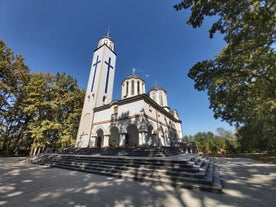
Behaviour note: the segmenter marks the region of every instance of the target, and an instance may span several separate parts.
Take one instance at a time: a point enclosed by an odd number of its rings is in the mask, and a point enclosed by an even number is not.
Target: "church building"
[[[75,147],[79,148],[94,147],[127,146],[171,146],[182,140],[182,136],[181,121],[176,110],[171,110],[168,105],[167,97],[167,93],[161,86],[154,86],[146,94],[146,84],[144,80],[133,73],[122,81],[122,89],[121,100],[112,100],[113,86],[115,73],[116,55],[114,51],[115,46],[113,41],[108,35],[100,39],[97,48],[94,52],[90,72],[84,103]]]

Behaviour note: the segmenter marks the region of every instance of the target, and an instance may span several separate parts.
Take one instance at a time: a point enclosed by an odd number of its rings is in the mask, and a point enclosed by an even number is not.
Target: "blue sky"
[[[199,92],[194,89],[192,80],[187,75],[189,70],[196,62],[211,58],[218,54],[225,44],[221,36],[217,34],[214,39],[209,39],[209,30],[211,23],[209,18],[201,28],[195,29],[185,23],[191,11],[184,11],[176,12],[172,6],[181,0],[116,0],[31,0],[0,0],[0,37],[16,54],[20,54],[25,58],[25,62],[33,72],[67,73],[76,78],[81,88],[86,88],[93,52],[102,36],[106,35],[109,27],[111,37],[115,43],[115,51],[117,55],[115,80],[113,94],[114,99],[121,97],[121,83],[123,79],[132,73],[132,69],[136,68],[136,74],[146,81],[146,87],[147,91],[157,83],[168,92],[168,102],[171,109],[177,109],[182,121],[182,127],[184,135],[192,135],[200,131],[209,131],[216,132],[216,128],[221,127],[234,132],[234,128],[229,126],[226,122],[222,122],[213,118],[212,111],[209,107],[208,97],[205,92]]]

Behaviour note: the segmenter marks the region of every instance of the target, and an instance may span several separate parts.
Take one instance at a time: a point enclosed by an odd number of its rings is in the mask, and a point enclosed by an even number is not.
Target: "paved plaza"
[[[218,164],[223,185],[223,193],[221,194],[177,188],[166,185],[155,185],[147,183],[143,183],[103,176],[55,168],[48,168],[44,166],[34,165],[21,161],[17,158],[0,158],[0,206],[19,207],[28,207],[63,206],[86,207],[90,206],[95,207],[131,206],[168,207],[188,206],[195,207],[213,207],[228,206],[253,207],[251,206],[262,207],[275,206],[276,200],[276,165],[267,164],[249,159],[241,158],[216,158]]]

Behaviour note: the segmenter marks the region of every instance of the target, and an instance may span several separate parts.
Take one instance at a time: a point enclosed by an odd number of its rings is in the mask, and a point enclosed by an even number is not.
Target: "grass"
[[[259,161],[266,163],[272,164],[276,164],[276,154],[275,152],[273,153],[244,153],[230,154],[220,155],[216,155],[216,156],[220,157],[224,157],[241,158],[248,158]]]

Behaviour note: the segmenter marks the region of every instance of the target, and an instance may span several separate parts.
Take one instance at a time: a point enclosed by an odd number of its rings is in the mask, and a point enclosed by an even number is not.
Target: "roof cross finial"
[[[110,27],[108,27],[107,36],[108,37],[110,37]]]

